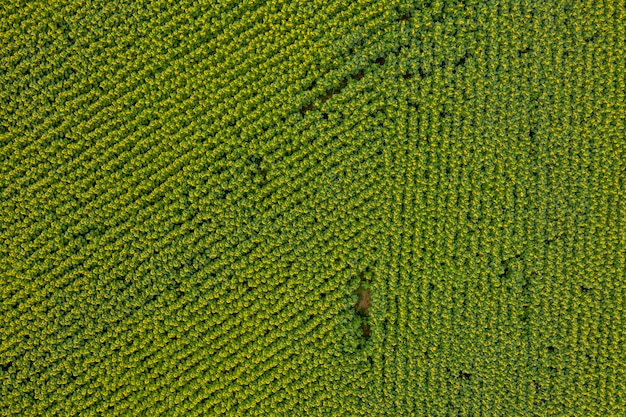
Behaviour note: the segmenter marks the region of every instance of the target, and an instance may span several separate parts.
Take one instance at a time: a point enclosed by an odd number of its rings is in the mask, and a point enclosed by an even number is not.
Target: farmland
[[[0,3],[0,416],[626,416],[626,61],[626,5],[624,1],[395,0],[82,1],[29,2],[10,0]]]

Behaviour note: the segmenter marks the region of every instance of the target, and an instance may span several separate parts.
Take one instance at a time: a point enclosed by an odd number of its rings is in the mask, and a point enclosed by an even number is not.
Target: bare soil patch
[[[359,298],[355,308],[358,314],[365,317],[369,316],[369,308],[372,306],[370,290],[366,290],[361,288],[357,290]]]

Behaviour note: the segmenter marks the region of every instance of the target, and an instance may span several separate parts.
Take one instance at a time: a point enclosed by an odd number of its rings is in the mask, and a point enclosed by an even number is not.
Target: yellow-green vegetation
[[[0,416],[626,416],[626,130],[626,4],[624,0],[382,0],[4,1],[0,2]]]

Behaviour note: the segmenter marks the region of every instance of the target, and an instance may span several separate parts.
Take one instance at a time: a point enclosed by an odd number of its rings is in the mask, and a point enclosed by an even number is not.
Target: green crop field
[[[625,417],[626,409],[626,0],[110,0],[0,0],[0,416],[351,416],[517,416]]]

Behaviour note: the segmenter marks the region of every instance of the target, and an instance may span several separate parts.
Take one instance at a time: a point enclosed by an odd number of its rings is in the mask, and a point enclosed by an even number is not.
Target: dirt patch
[[[369,325],[367,324],[361,324],[362,332],[363,337],[369,338],[371,335],[371,330]]]
[[[355,308],[358,314],[364,317],[369,316],[369,309],[372,304],[370,290],[360,288],[357,291],[359,298]]]
[[[322,101],[320,102],[325,102],[327,101],[335,95],[339,93],[346,87],[348,82],[345,78],[337,87],[329,91],[324,95],[323,95],[318,98]]]
[[[313,106],[312,104],[308,104],[300,109],[300,113],[304,115],[305,113],[310,111],[313,110]]]
[[[368,339],[371,335],[371,329],[368,318],[370,313],[370,309],[372,305],[371,292],[368,285],[371,284],[371,277],[362,271],[359,273],[360,285],[355,291],[358,296],[358,301],[354,306],[356,313],[361,319],[361,324],[362,336]]]

